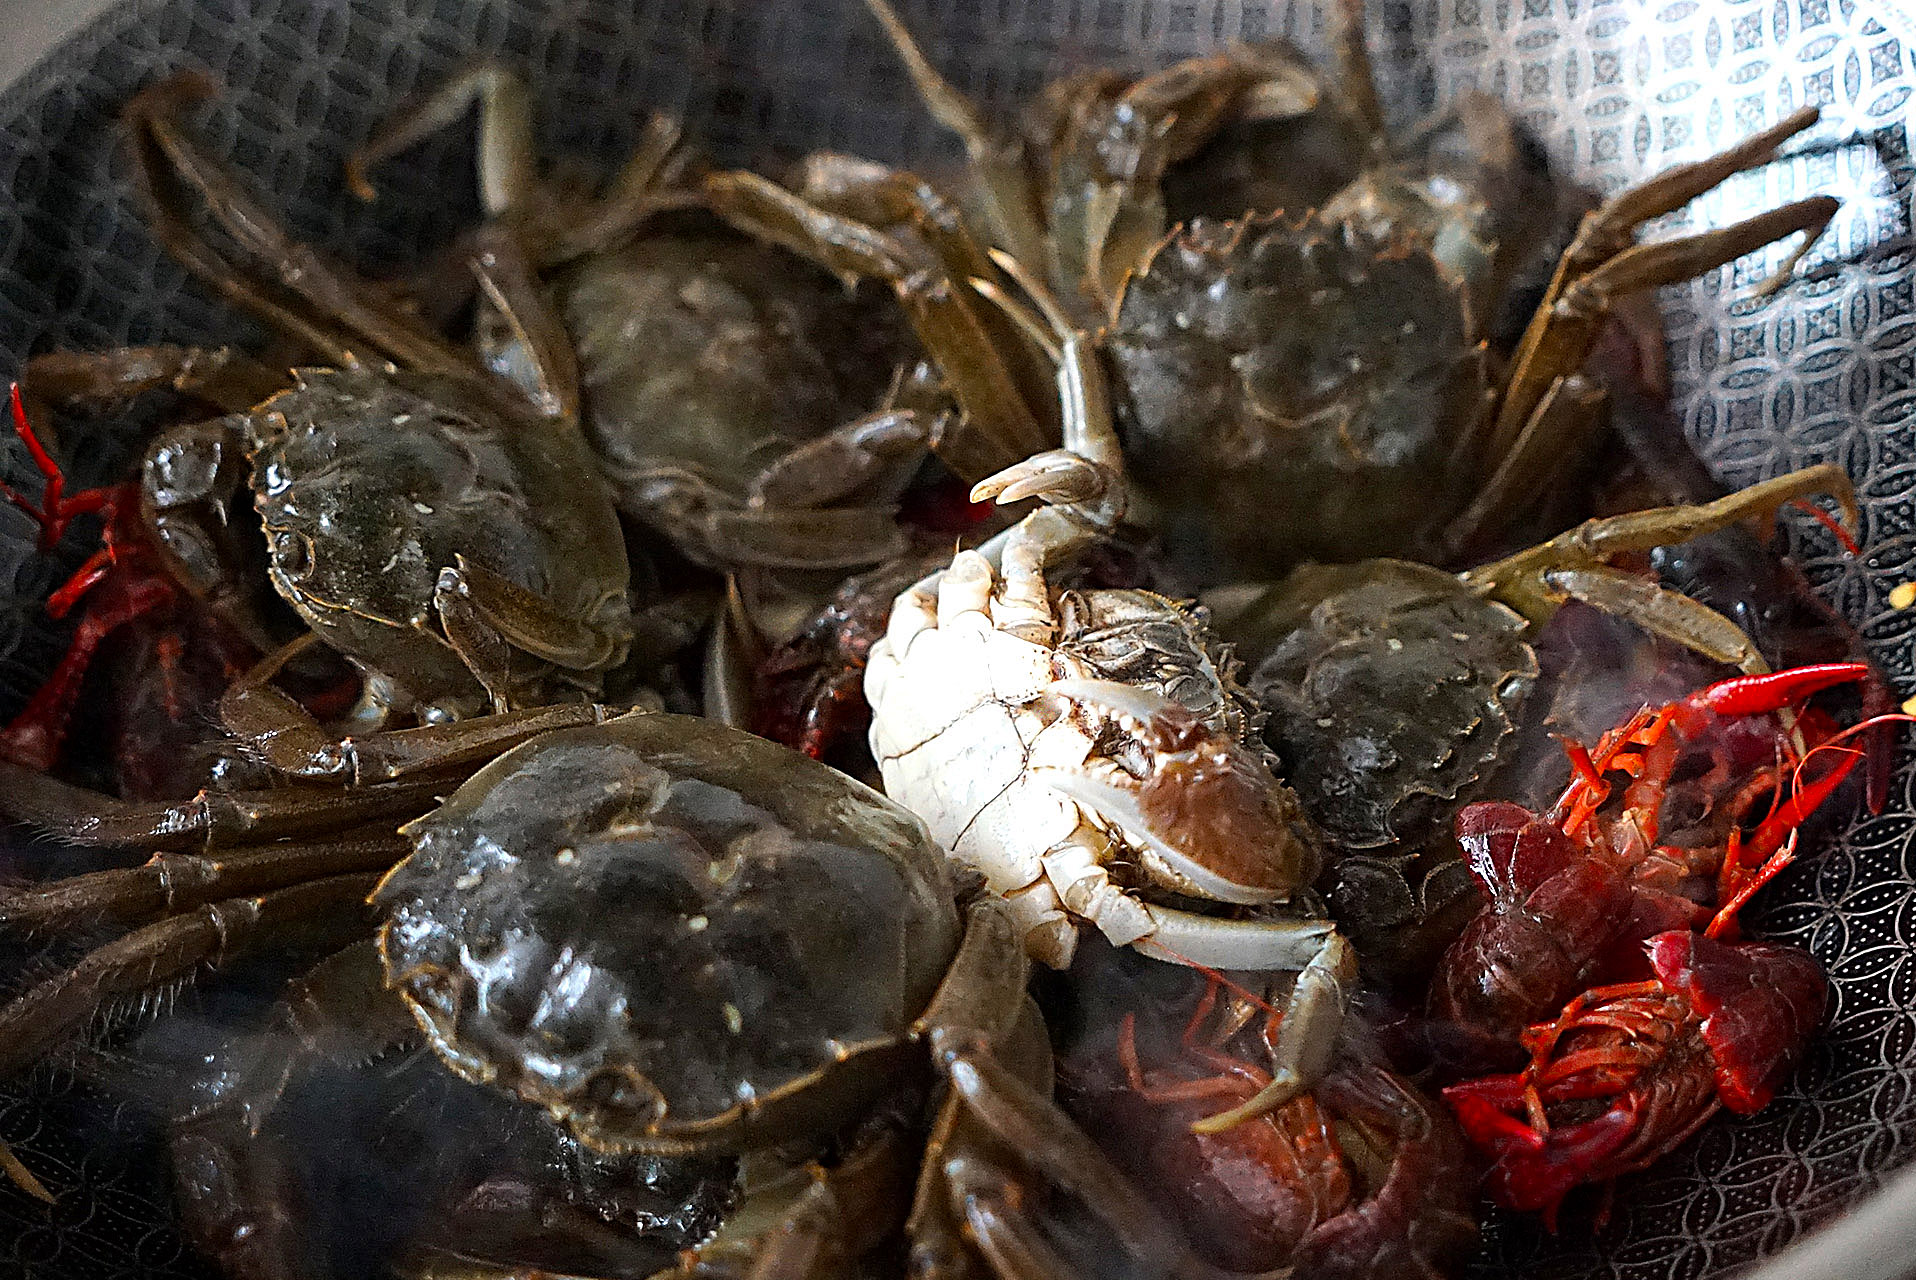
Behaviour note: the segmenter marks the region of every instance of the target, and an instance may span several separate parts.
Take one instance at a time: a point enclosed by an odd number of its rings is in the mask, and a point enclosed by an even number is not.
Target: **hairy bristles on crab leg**
[[[1256,736],[1257,712],[1211,645],[1204,613],[1143,591],[1058,591],[1049,579],[1061,560],[1115,528],[1126,509],[1123,468],[1100,369],[1062,309],[1012,259],[999,255],[999,266],[1030,298],[1035,310],[995,289],[982,291],[1055,360],[1064,444],[980,482],[972,497],[1044,503],[979,551],[966,551],[897,598],[885,638],[873,647],[865,684],[874,714],[871,742],[888,794],[919,814],[951,856],[981,872],[990,890],[1006,900],[1031,956],[1061,968],[1070,962],[1082,924],[1158,958],[1217,968],[1297,973],[1273,1061],[1273,1084],[1225,1124],[1279,1105],[1323,1072],[1354,977],[1354,956],[1331,922],[1272,913],[1317,873],[1317,842],[1294,797],[1273,775]],[[1111,668],[1089,638],[1098,628],[1140,624],[1149,674]],[[1145,891],[1237,909],[1215,916],[1144,898]]]

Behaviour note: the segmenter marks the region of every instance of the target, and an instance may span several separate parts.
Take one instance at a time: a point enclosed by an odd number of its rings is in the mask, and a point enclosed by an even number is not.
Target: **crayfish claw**
[[[1871,673],[1869,665],[1861,663],[1826,663],[1803,666],[1766,674],[1730,678],[1709,686],[1693,696],[1695,703],[1719,715],[1754,715],[1777,711],[1837,685],[1867,680]]]

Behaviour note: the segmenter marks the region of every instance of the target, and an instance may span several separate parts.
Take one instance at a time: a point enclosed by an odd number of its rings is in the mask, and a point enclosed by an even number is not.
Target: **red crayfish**
[[[40,528],[39,549],[50,554],[77,518],[93,514],[101,520],[100,547],[46,600],[46,613],[57,621],[80,607],[80,618],[63,658],[21,711],[0,732],[0,757],[35,770],[50,771],[60,759],[85,677],[111,636],[123,635],[127,661],[115,665],[137,673],[135,686],[117,691],[111,750],[124,794],[155,794],[168,788],[161,777],[178,757],[175,729],[193,724],[196,712],[210,706],[224,686],[259,657],[256,649],[223,619],[193,603],[175,581],[142,518],[140,486],[132,482],[67,492],[64,474],[30,424],[17,384],[10,393],[13,428],[45,482],[39,501],[33,503],[9,486],[0,485],[0,495],[32,517]]]
[[[1647,1168],[1695,1133],[1721,1106],[1745,1116],[1766,1107],[1823,1016],[1828,992],[1821,967],[1808,951],[1789,945],[1723,942],[1715,931],[1658,933],[1644,947],[1654,978],[1590,989],[1568,1003],[1558,1017],[1525,1033],[1533,1058],[1525,1071],[1464,1081],[1443,1090],[1470,1141],[1494,1160],[1485,1185],[1492,1199],[1508,1208],[1543,1211],[1552,1230],[1563,1197],[1579,1183],[1608,1180]]]
[[[1642,976],[1641,943],[1660,932],[1696,928],[1781,868],[1772,860],[1857,762],[1856,753],[1842,753],[1815,778],[1798,783],[1804,765],[1790,734],[1766,714],[1797,706],[1819,690],[1867,677],[1865,665],[1836,663],[1721,681],[1663,707],[1646,709],[1587,749],[1568,742],[1574,778],[1547,818],[1509,802],[1482,802],[1465,807],[1456,820],[1456,833],[1488,904],[1444,955],[1430,993],[1432,1016],[1479,1034],[1479,1059],[1497,1043],[1514,1045],[1520,1031],[1594,983]],[[1807,711],[1797,719],[1797,734],[1823,736],[1821,716]],[[1773,806],[1748,834],[1742,825],[1765,799]],[[1631,779],[1612,813],[1613,773]]]
[[[49,555],[83,516],[100,520],[99,547],[47,599],[44,610],[57,621],[77,612],[78,620],[62,658],[24,706],[0,731],[0,759],[40,772],[52,771],[62,758],[72,721],[90,683],[105,688],[103,746],[119,794],[125,799],[188,796],[203,786],[212,772],[231,769],[236,759],[214,740],[217,703],[228,686],[276,644],[266,603],[239,589],[217,585],[203,598],[184,585],[173,565],[174,555],[189,563],[212,552],[205,545],[168,545],[156,534],[140,481],[69,491],[64,472],[31,424],[18,384],[11,393],[12,426],[44,482],[37,502],[0,483],[0,496],[29,515],[39,527],[38,549]],[[316,709],[342,710],[351,700],[351,683],[340,669],[304,664],[293,677]],[[69,380],[63,356],[37,358],[32,369],[56,384]],[[137,375],[144,351],[134,350],[126,370]]]
[[[1660,708],[1646,708],[1588,750],[1567,742],[1574,778],[1547,818],[1505,801],[1472,804],[1457,817],[1458,840],[1490,903],[1446,953],[1431,991],[1430,1012],[1466,1042],[1455,1056],[1479,1064],[1528,1059],[1518,1071],[1468,1079],[1443,1091],[1472,1143],[1493,1160],[1486,1190],[1505,1207],[1544,1210],[1550,1226],[1569,1189],[1643,1169],[1692,1135],[1721,1106],[1746,1115],[1766,1105],[1821,1018],[1827,994],[1820,966],[1800,947],[1736,942],[1736,915],[1755,892],[1793,859],[1795,833],[1861,758],[1849,750],[1809,777],[1807,744],[1835,744],[1826,716],[1797,709],[1791,727],[1767,714],[1798,708],[1817,691],[1867,678],[1868,667],[1844,662],[1724,680]],[[1610,806],[1617,774],[1626,776],[1619,805]]]
[[[1270,1081],[1263,1065],[1277,1021],[1268,1004],[1219,975],[1139,962],[1110,948],[1084,946],[1071,976],[1082,1036],[1066,1031],[1059,1083],[1066,1108],[1173,1218],[1205,1261],[1230,1273],[1266,1273],[1281,1266],[1323,1280],[1391,1274],[1437,1277],[1469,1250],[1476,1239],[1467,1148],[1449,1116],[1392,1073],[1357,1056],[1344,1055],[1312,1091],[1243,1119],[1244,1108]]]

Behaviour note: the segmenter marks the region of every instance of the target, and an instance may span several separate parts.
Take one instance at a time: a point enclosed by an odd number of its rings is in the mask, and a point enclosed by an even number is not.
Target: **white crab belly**
[[[1075,767],[1083,764],[1091,745],[1067,720],[1048,724],[1034,704],[1055,677],[1056,651],[994,630],[950,625],[915,634],[902,661],[883,640],[873,647],[866,682],[873,701],[872,747],[888,795],[924,819],[933,837],[957,859],[977,869],[1000,895],[1030,885],[1044,875],[1043,855],[1076,832],[1082,819],[1077,805],[1032,776],[1033,766]]]

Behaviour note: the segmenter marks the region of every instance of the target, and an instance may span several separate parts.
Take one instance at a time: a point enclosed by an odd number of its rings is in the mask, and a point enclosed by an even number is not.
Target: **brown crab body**
[[[416,853],[386,878],[376,898],[391,914],[381,937],[388,970],[441,1056],[462,1076],[506,1088],[548,1110],[596,1148],[666,1153],[735,1150],[833,1127],[829,1119],[881,1090],[958,945],[959,925],[942,855],[911,815],[843,775],[777,745],[684,716],[629,716],[583,732],[550,734],[494,762],[433,813],[407,827]]]
[[[325,641],[369,669],[399,674],[408,693],[420,703],[478,703],[481,685],[436,623],[435,598],[442,572],[464,560],[531,594],[603,637],[603,652],[564,679],[585,689],[622,657],[631,622],[625,545],[609,498],[576,431],[512,409],[509,397],[489,397],[469,382],[388,370],[303,370],[297,385],[239,419],[252,453],[254,494],[269,544],[269,574],[276,589]]]
[[[1470,453],[1459,437],[1481,413],[1489,388],[1484,350],[1472,341],[1462,292],[1427,250],[1411,242],[1383,242],[1313,219],[1278,218],[1223,224],[1200,221],[1164,243],[1130,284],[1107,342],[1119,427],[1140,491],[1158,507],[1173,556],[1208,581],[1271,575],[1305,559],[1344,561],[1367,555],[1420,551],[1469,497]]]

